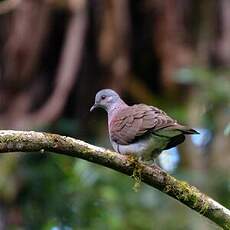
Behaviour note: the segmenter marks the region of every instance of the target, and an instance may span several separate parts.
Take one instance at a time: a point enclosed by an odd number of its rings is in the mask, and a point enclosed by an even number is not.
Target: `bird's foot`
[[[158,168],[157,169],[162,171],[162,168],[155,162],[153,162],[150,166],[150,167],[154,168]]]
[[[167,173],[164,169],[160,167],[158,163],[157,164],[155,160],[148,166],[150,167],[157,170],[158,171],[162,172]]]
[[[150,160],[140,160],[141,162],[147,166],[152,167],[150,168],[154,168],[161,171],[163,170],[164,171],[159,165],[156,161],[156,159],[152,159]]]

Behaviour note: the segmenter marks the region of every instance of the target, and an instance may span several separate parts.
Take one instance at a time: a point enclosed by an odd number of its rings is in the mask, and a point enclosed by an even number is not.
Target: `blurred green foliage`
[[[200,98],[207,103],[211,103],[212,105],[219,104],[225,104],[226,102],[230,102],[230,81],[229,77],[230,73],[230,70],[219,70],[203,68],[194,67],[192,68],[182,68],[174,77],[175,80],[179,83],[186,85],[195,85],[200,88],[199,89],[199,93],[200,92],[202,96]]]
[[[203,125],[212,130],[216,128],[217,125],[215,120],[217,114],[220,109],[223,109],[225,114],[230,115],[230,69],[215,69],[196,67],[191,68],[183,68],[176,73],[174,77],[174,80],[183,85],[193,85],[196,89],[196,98],[197,104],[202,105],[204,108],[203,121]],[[229,123],[226,123],[224,133],[227,135],[229,131],[228,130]]]
[[[76,229],[110,229],[114,230],[121,229],[170,229],[174,230],[187,229],[197,229],[205,220],[197,214],[174,200],[148,186],[142,184],[139,192],[134,192],[133,188],[134,182],[131,178],[120,174],[114,171],[85,161],[47,153],[39,154],[34,153],[32,154],[25,154],[18,158],[18,167],[12,171],[12,175],[16,175],[21,185],[20,192],[16,203],[22,211],[22,223],[23,229],[40,229],[49,230],[61,229],[65,230]],[[200,172],[184,172],[180,171],[175,176],[179,177],[199,186],[204,191],[206,191],[223,204],[230,208],[230,184],[229,177],[223,173],[220,180],[218,171],[212,175],[205,175]],[[215,226],[207,221],[207,225],[212,229],[217,229]],[[16,225],[10,224],[11,229],[22,229]]]

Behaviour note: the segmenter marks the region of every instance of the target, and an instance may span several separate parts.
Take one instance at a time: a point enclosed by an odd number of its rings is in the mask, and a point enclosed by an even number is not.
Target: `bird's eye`
[[[104,95],[102,95],[101,98],[103,100],[107,97]]]

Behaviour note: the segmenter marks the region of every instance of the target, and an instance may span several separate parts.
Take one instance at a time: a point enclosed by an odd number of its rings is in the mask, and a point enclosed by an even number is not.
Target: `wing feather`
[[[165,112],[155,107],[142,104],[130,106],[121,110],[118,114],[114,116],[109,125],[110,135],[111,140],[112,140],[119,144],[126,145],[133,142],[137,138],[149,132],[156,132],[167,127],[175,127],[178,125],[176,121],[168,116]]]

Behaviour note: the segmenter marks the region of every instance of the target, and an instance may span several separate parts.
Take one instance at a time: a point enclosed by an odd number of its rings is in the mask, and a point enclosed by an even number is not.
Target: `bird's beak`
[[[95,104],[90,108],[90,112],[92,112],[97,106],[97,104]]]

